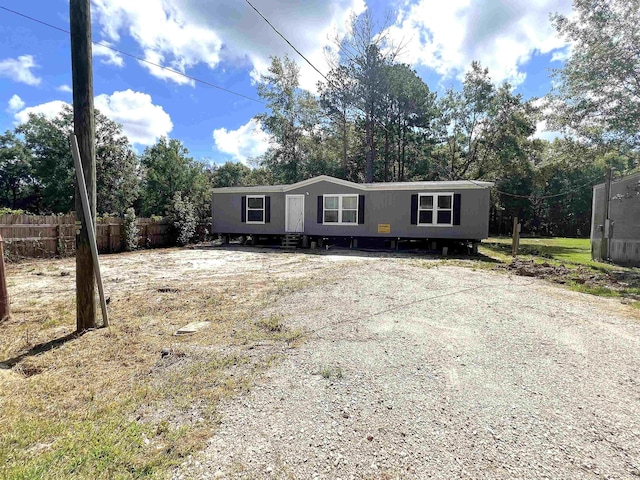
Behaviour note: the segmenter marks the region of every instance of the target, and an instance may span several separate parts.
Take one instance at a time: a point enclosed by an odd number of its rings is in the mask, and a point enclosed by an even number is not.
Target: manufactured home
[[[592,258],[599,260],[609,260],[616,263],[636,266],[640,266],[640,172],[612,182],[610,189],[609,198],[606,198],[606,191],[605,184],[600,184],[593,187],[591,239]],[[608,219],[606,214],[608,209]]]
[[[491,182],[443,181],[360,184],[327,176],[319,176],[290,185],[214,188],[212,205],[213,233],[229,236],[300,236],[305,242],[339,237],[358,238],[384,237],[392,240],[403,239],[419,239],[461,241],[476,243],[488,236]]]

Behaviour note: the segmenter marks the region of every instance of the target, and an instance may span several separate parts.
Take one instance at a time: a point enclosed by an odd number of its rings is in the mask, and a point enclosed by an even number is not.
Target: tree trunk
[[[389,180],[389,160],[390,144],[388,127],[385,131],[385,135],[384,158],[384,182],[388,182]]]
[[[342,158],[342,163],[343,175],[345,179],[349,179],[348,174],[348,157],[347,159],[348,151],[348,128],[346,112],[346,107],[343,111],[343,125]]]
[[[397,165],[397,169],[394,173],[394,179],[397,181],[401,180],[400,179],[401,154],[401,142],[402,144],[401,138],[400,131],[401,133],[400,123],[398,123],[398,133],[396,147],[396,159],[395,164]]]
[[[402,149],[401,164],[400,177],[400,181],[404,181],[405,174],[406,152],[406,125],[402,125]]]
[[[374,163],[375,157],[374,134],[373,121],[371,117],[372,116],[368,116],[365,127],[365,132],[367,149],[366,156],[365,181],[367,183],[373,183]]]

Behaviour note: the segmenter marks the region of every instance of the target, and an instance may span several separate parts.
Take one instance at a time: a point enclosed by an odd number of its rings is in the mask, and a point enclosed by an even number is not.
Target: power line
[[[301,57],[320,75],[327,81],[327,83],[336,88],[336,84],[326,76],[303,54],[268,20],[249,0],[245,0],[246,2],[274,31],[278,35]],[[388,133],[391,133],[386,127],[383,122],[378,119],[375,115],[369,114],[372,120],[377,123],[382,129]],[[367,112],[363,109],[356,106],[355,109],[360,111],[367,116]]]
[[[320,75],[329,83],[329,79],[317,68],[287,39],[267,18],[248,0],[245,0],[258,15],[260,15],[263,19],[283,40],[299,55]]]
[[[109,49],[120,54],[134,59],[140,62],[145,63],[202,84],[231,94],[266,106],[265,102],[228,89],[168,67],[155,63],[138,56],[116,48],[104,42],[92,42],[93,45],[98,45]],[[3,6],[0,6],[1,9],[58,31],[68,34],[71,33],[67,30],[62,28],[48,23],[30,16]]]
[[[303,54],[264,16],[249,0],[245,0],[246,2],[274,31],[277,34],[301,57],[320,75],[330,84],[335,85]],[[563,193],[538,197],[536,198],[539,200],[564,196],[579,190],[592,183],[594,181],[591,181],[586,184],[580,186],[575,189]],[[500,194],[514,197],[528,199],[530,200],[535,197],[531,195],[523,195],[513,194],[495,189],[496,192]],[[389,132],[385,125],[375,116],[371,114],[371,118],[381,126],[385,131]],[[361,111],[366,114],[362,109],[356,107],[356,109]],[[475,183],[472,179],[471,183]]]
[[[592,185],[596,181],[602,178],[602,173],[588,182],[563,193],[542,196],[538,197],[534,195],[524,195],[511,193],[502,191],[494,188],[494,191],[499,194],[512,197],[526,199],[531,201],[534,199],[539,201],[554,198],[565,196],[578,191],[586,187]],[[483,186],[472,180],[468,180],[471,182],[479,186]]]

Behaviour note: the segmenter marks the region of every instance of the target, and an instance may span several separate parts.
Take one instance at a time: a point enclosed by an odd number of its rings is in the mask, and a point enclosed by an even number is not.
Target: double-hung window
[[[265,195],[259,195],[249,196],[249,194],[246,198],[246,223],[251,224],[265,224]]]
[[[418,225],[437,226],[453,226],[453,193],[431,193],[427,194],[418,194]]]
[[[323,224],[358,224],[358,195],[324,195],[323,202]]]

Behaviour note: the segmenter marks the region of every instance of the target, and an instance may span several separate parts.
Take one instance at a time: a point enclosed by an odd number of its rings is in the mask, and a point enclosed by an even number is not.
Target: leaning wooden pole
[[[7,287],[5,271],[4,254],[4,243],[1,233],[0,236],[0,322],[10,317],[10,305]]]
[[[88,231],[92,260],[96,277],[95,277],[98,287],[104,328],[110,325],[109,323],[101,274],[95,230],[95,224],[91,215],[88,196],[84,179],[82,163],[76,138],[74,134],[70,134],[70,143],[76,171],[77,182],[81,200],[83,214]]]
[[[91,27],[90,0],[70,0],[70,18],[71,52],[73,87],[73,109],[74,131],[77,139],[87,190],[89,206],[89,215],[84,216],[80,191],[76,181],[75,196],[75,208],[77,221],[76,240],[76,299],[77,315],[76,328],[78,332],[96,327],[95,276],[89,237],[89,230],[85,218],[95,222],[96,216],[96,177],[94,140],[95,134],[93,96]]]

